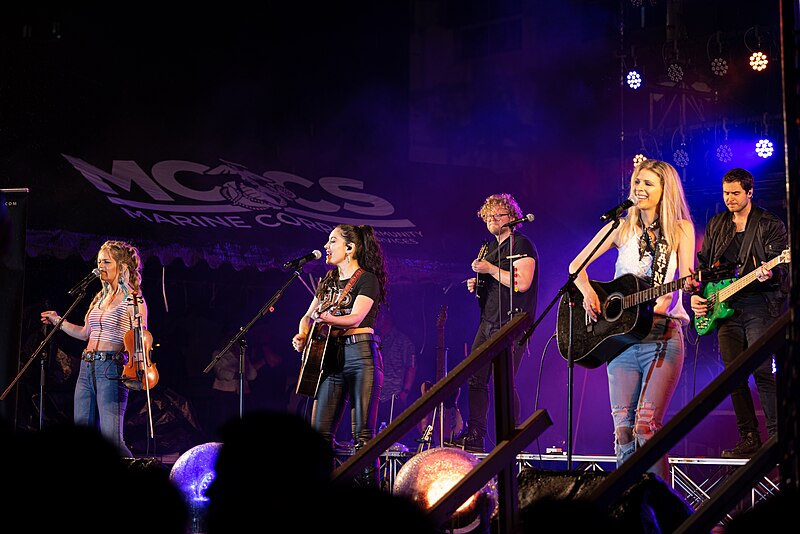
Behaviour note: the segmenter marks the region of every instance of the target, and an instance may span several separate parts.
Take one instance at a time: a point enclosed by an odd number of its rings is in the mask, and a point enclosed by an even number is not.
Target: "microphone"
[[[524,222],[532,222],[534,219],[534,215],[530,213],[520,218],[515,219],[503,225],[502,227],[512,227]]]
[[[100,276],[100,272],[98,268],[96,268],[91,271],[91,273],[85,277],[71,289],[69,290],[68,294],[72,296],[76,293],[85,289],[92,281]]]
[[[322,258],[322,254],[319,250],[315,250],[310,253],[306,255],[292,260],[285,263],[283,266],[284,269],[297,269],[307,263],[307,262]]]
[[[601,216],[600,221],[605,222],[609,220],[618,218],[621,214],[629,208],[635,205],[638,200],[634,197],[630,197],[620,204],[607,212]]]

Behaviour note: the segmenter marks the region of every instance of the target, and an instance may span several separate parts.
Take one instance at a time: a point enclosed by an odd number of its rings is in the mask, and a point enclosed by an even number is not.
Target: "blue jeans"
[[[679,321],[661,316],[655,316],[650,334],[638,343],[626,349],[607,365],[610,401],[615,431],[614,444],[618,467],[663,426],[663,419],[676,388],[681,374],[684,358],[683,333]],[[658,475],[665,481],[669,480],[668,458],[664,457],[648,470]]]
[[[131,452],[125,443],[123,435],[124,416],[128,398],[128,389],[117,378],[121,376],[123,365],[112,360],[87,362],[82,360],[80,364],[80,370],[75,389],[74,400],[74,424],[82,426],[87,426],[99,430],[104,437],[120,449],[121,454],[125,457],[132,457]]]

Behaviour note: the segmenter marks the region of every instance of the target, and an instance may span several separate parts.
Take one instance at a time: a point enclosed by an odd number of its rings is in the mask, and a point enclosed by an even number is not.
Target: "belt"
[[[355,334],[347,336],[344,336],[337,338],[341,344],[348,345],[366,341],[373,341],[380,344],[380,338],[377,334],[367,333],[363,333],[361,334]]]
[[[96,361],[101,361],[112,360],[119,363],[123,363],[126,359],[126,355],[119,351],[82,351],[81,360],[89,362]]]

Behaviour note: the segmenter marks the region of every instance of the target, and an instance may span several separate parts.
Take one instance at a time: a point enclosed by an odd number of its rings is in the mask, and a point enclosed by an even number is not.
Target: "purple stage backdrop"
[[[632,157],[640,148],[671,162],[676,149],[687,146],[692,160],[682,171],[700,241],[705,222],[722,207],[718,181],[726,168],[745,165],[759,175],[755,198],[780,215],[783,206],[780,157],[767,162],[745,151],[724,163],[714,158],[724,116],[732,132],[748,130],[748,117],[758,116],[762,128],[781,110],[774,73],[757,80],[732,67],[738,90],[722,87],[714,100],[702,86],[671,94],[675,84],[650,92],[651,98],[623,93],[620,86],[620,46],[619,2],[508,3],[482,11],[479,2],[368,2],[262,7],[262,11],[137,6],[128,11],[104,3],[76,9],[17,7],[0,22],[3,118],[0,187],[29,187],[25,347],[36,346],[36,319],[46,301],[62,312],[70,303],[65,291],[91,270],[98,247],[107,239],[125,239],[138,245],[145,260],[144,284],[162,383],[191,399],[200,420],[209,409],[211,377],[202,371],[229,333],[248,323],[290,276],[280,265],[323,246],[332,227],[341,222],[374,225],[390,267],[389,303],[398,324],[418,346],[418,382],[434,378],[437,311],[448,305],[445,334],[451,368],[467,354],[478,323],[478,306],[463,284],[488,232],[476,213],[487,195],[510,192],[535,220],[520,229],[535,241],[540,255],[539,313],[556,302],[571,260],[600,227],[599,216],[625,198]],[[524,418],[536,408],[547,408],[555,424],[543,436],[540,446],[563,445],[567,434],[567,368],[555,344],[555,306],[531,338],[518,380]],[[573,411],[576,452],[608,455],[614,449],[605,371],[576,368]],[[311,262],[257,326],[292,368],[298,362],[289,342],[310,299],[309,289],[325,271],[324,261]],[[638,61],[663,68],[664,6],[625,7],[626,39],[641,39]],[[672,408],[678,410],[722,369],[711,337],[698,340],[688,332],[687,368]],[[729,2],[704,2],[682,18],[687,34],[702,45],[717,29],[743,34],[754,22],[736,19]],[[683,444],[684,452],[706,452],[735,425],[724,403],[715,415],[725,421],[700,430]],[[592,279],[611,280],[614,258],[603,258],[590,268]],[[764,6],[753,17],[768,28],[778,17]],[[680,93],[697,100],[677,114],[673,97]],[[73,339],[57,340],[74,357],[81,349]],[[28,377],[31,392],[38,377]]]

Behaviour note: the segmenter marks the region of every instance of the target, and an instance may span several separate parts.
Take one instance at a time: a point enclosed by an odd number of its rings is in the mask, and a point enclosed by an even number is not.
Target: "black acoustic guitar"
[[[646,281],[631,274],[623,275],[609,282],[589,281],[599,297],[601,310],[597,322],[592,322],[583,308],[583,298],[581,293],[575,289],[575,303],[572,320],[572,358],[574,363],[587,368],[595,368],[610,361],[626,348],[647,336],[651,330],[653,315],[653,300],[682,288],[687,279],[694,277],[699,281],[707,280],[712,276],[719,280],[723,271],[702,271],[652,288]],[[570,312],[569,295],[565,294],[560,301],[557,316],[557,338],[559,351],[565,360],[569,359]]]
[[[325,354],[330,336],[331,325],[315,321],[308,334],[302,354],[301,365],[296,390],[297,394],[315,397],[321,380]],[[331,302],[322,304],[319,309],[319,315],[333,307],[335,303]]]

